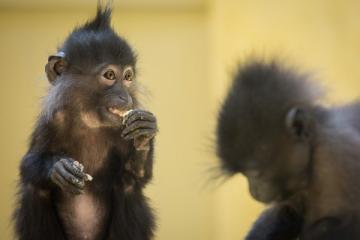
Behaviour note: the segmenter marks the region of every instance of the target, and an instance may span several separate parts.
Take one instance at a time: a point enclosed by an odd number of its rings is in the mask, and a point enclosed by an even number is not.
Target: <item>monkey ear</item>
[[[49,56],[48,61],[48,62],[45,67],[46,74],[49,82],[53,85],[57,77],[61,75],[66,69],[67,68],[67,64],[65,60],[64,61],[65,53],[63,52],[58,52],[57,54]]]
[[[296,107],[292,107],[287,113],[286,118],[286,127],[292,136],[293,135],[296,139],[301,140],[307,140],[311,137],[312,129],[313,131],[312,126],[311,119],[309,113],[305,110],[301,108]]]

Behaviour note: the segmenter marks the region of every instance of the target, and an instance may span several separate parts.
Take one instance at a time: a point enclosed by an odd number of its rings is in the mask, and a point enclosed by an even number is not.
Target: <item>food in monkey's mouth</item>
[[[126,110],[121,110],[117,108],[113,107],[109,107],[108,110],[110,112],[121,117],[125,114]]]
[[[122,117],[122,123],[124,126],[127,116],[133,111],[132,109],[128,110],[120,110],[116,108],[112,107],[111,107],[107,109],[109,110],[108,111],[120,117],[121,119]]]

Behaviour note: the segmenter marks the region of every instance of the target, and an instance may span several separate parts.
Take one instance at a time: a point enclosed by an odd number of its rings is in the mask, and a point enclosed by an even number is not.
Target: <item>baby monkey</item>
[[[94,19],[75,29],[68,37],[59,49],[58,53],[49,57],[45,69],[51,87],[44,101],[44,105],[32,135],[29,150],[21,162],[18,204],[14,214],[17,240],[119,240],[148,240],[152,238],[155,225],[152,212],[143,193],[143,189],[152,177],[154,138],[157,132],[156,118],[152,113],[142,109],[137,99],[136,74],[136,60],[134,52],[127,42],[116,34],[110,25],[111,10],[108,6],[104,7],[100,6]]]

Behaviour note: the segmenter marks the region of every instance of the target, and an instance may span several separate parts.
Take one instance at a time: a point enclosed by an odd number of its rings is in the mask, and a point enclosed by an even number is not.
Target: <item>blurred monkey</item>
[[[217,151],[223,170],[228,174],[242,173],[248,180],[250,193],[258,201],[272,205],[259,217],[246,239],[251,240],[277,240],[288,239],[319,240],[360,239],[360,103],[356,102],[343,106],[331,108],[320,105],[317,101],[321,95],[316,85],[309,81],[309,75],[299,73],[276,60],[268,61],[254,59],[240,66],[233,83],[219,113],[217,129]]]

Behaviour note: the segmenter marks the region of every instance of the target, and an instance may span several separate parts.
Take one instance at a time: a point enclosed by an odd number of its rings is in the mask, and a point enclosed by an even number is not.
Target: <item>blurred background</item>
[[[147,195],[151,198],[158,217],[157,240],[180,240],[189,239],[212,240],[233,240],[242,238],[263,207],[250,198],[244,177],[237,176],[221,184],[213,179],[216,167],[216,160],[213,149],[214,130],[216,114],[230,81],[231,74],[238,61],[252,54],[263,56],[280,55],[301,68],[313,71],[329,90],[329,101],[335,103],[354,99],[360,95],[360,68],[359,64],[360,44],[360,0],[296,0],[292,1],[240,0],[114,0],[114,16],[112,22],[114,28],[132,44],[139,56],[139,80],[143,85],[145,93],[143,98],[146,106],[157,115],[160,128],[157,143],[154,181],[147,188]],[[41,98],[48,87],[43,69],[48,57],[75,26],[94,16],[96,7],[96,0],[0,0],[0,153],[0,239],[7,240],[13,239],[10,218],[14,203],[19,161],[26,150],[27,140],[39,110]]]

